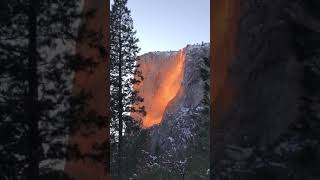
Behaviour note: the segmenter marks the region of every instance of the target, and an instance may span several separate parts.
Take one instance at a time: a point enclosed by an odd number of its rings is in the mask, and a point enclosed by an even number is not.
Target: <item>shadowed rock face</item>
[[[214,179],[214,168],[216,168],[217,157],[217,149],[225,150],[218,142],[223,143],[224,134],[223,132],[219,133],[217,126],[223,120],[223,116],[225,116],[234,102],[235,83],[226,80],[229,75],[229,70],[237,55],[238,49],[238,45],[240,10],[240,1],[228,0],[214,0],[210,2],[211,10],[211,34],[210,39],[211,43],[210,54],[210,70],[212,75],[211,78],[210,99],[211,103],[210,108],[210,116],[211,120],[210,127],[210,179]]]
[[[308,35],[297,34],[297,29],[316,34],[319,30],[319,19],[306,10],[307,3],[303,1],[280,0],[271,2],[266,0],[233,1],[216,0],[213,4],[214,9],[213,28],[214,35],[212,41],[213,45],[212,54],[213,72],[212,93],[212,109],[211,143],[212,167],[215,167],[215,173],[219,174],[228,179],[261,179],[256,176],[259,172],[258,167],[266,171],[272,177],[280,178],[291,173],[290,168],[294,167],[291,155],[285,154],[291,151],[300,152],[292,147],[300,143],[304,144],[313,138],[296,133],[291,127],[299,120],[302,112],[300,107],[303,94],[301,81],[305,75],[303,71],[304,65],[300,61],[309,61],[305,57],[301,59],[300,51],[307,46],[305,52],[312,52],[312,41],[302,39]],[[266,157],[270,158],[268,163],[273,165],[263,167],[258,161],[255,165],[254,160]],[[298,136],[302,139],[299,143],[293,139]],[[281,148],[290,150],[277,154]],[[297,46],[297,39],[302,42],[303,46]],[[236,28],[229,31],[223,28]],[[284,158],[291,161],[285,162]],[[230,52],[228,56],[226,51]]]
[[[216,69],[213,79],[217,78],[226,77],[218,85],[220,90],[215,95],[213,113],[215,128],[220,129],[227,129],[228,132],[223,133],[225,143],[256,144],[269,144],[294,120],[297,109],[296,105],[299,91],[299,68],[294,54],[289,43],[292,43],[290,25],[284,10],[286,3],[278,1],[272,4],[262,1],[257,6],[253,6],[251,1],[246,3],[242,3],[240,16],[243,20],[239,25],[238,40],[234,39],[233,41],[238,47],[238,51],[234,53],[233,58],[224,59],[219,56],[221,48],[229,48],[221,46],[214,50],[214,64],[224,63],[230,61],[220,74]],[[228,106],[225,106],[226,101],[231,101]],[[238,23],[235,19],[232,23]],[[230,18],[239,18],[234,16]]]

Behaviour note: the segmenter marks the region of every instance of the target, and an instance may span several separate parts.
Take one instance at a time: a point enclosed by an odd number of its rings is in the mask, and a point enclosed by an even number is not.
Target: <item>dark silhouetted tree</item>
[[[144,108],[138,105],[144,100],[136,94],[139,93],[132,87],[144,80],[143,79],[141,73],[138,69],[138,63],[137,54],[140,49],[137,45],[138,41],[133,25],[133,21],[130,14],[130,11],[127,7],[127,0],[115,0],[111,8],[110,19],[111,27],[110,25],[111,51],[110,50],[111,57],[111,68],[110,73],[111,87],[110,91],[111,97],[111,111],[112,115],[111,120],[111,148],[118,151],[113,151],[112,156],[112,162],[117,169],[115,170],[119,179],[123,179],[126,170],[123,169],[124,165],[128,166],[129,158],[133,158],[124,155],[130,153],[128,148],[132,142],[128,139],[134,138],[139,132],[141,123],[139,119],[133,119],[131,112],[144,114]]]

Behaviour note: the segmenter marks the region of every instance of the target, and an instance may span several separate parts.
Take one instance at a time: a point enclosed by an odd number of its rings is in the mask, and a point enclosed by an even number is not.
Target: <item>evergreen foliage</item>
[[[111,170],[111,179],[127,179],[136,169],[139,156],[142,148],[141,139],[145,134],[141,128],[141,119],[133,118],[132,113],[145,115],[144,107],[140,104],[143,100],[138,94],[134,87],[143,80],[142,74],[138,69],[139,65],[137,55],[140,49],[137,45],[138,41],[133,25],[133,21],[130,14],[130,11],[127,6],[127,0],[115,0],[111,7],[110,18],[110,43],[111,49],[110,54],[111,63],[110,78],[111,84],[110,88],[111,100],[111,113],[112,113],[110,125],[111,129],[111,147],[113,151],[111,153],[111,166],[114,170]]]
[[[68,157],[67,152],[74,155],[68,158],[83,158],[77,147],[67,147],[65,142],[67,134],[76,131],[77,125],[70,128],[70,122],[75,119],[80,122],[79,115],[83,110],[90,95],[85,93],[75,95],[71,93],[72,78],[75,71],[82,70],[90,70],[96,64],[74,53],[74,43],[82,38],[76,35],[80,18],[90,18],[94,12],[83,14],[80,10],[80,1],[76,0],[61,1],[57,0],[40,1],[36,0],[12,0],[1,2],[0,37],[0,134],[1,139],[0,154],[0,179],[26,179],[31,180],[46,179],[47,175],[59,177],[65,179],[63,173],[52,169],[52,168]],[[87,121],[100,123],[106,118],[98,117],[94,120],[86,116],[82,115]],[[83,32],[83,36],[97,39],[98,34]]]

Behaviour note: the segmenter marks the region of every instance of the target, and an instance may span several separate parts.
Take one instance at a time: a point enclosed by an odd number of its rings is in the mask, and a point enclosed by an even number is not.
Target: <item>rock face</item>
[[[298,147],[305,147],[308,141],[320,143],[311,137],[291,128],[300,120],[303,113],[301,109],[301,98],[306,95],[303,89],[305,88],[301,82],[305,81],[305,66],[302,61],[310,63],[307,57],[311,54],[305,52],[313,52],[313,42],[304,39],[310,38],[309,33],[318,38],[315,24],[319,24],[319,16],[312,8],[320,6],[316,1],[305,2],[284,0],[280,1],[254,0],[236,2],[230,1],[217,0],[212,4],[214,8],[214,19],[221,19],[213,22],[214,26],[213,43],[213,75],[212,108],[211,147],[213,159],[211,164],[214,169],[215,176],[211,176],[212,179],[259,179],[263,178],[276,179],[307,177],[289,170],[296,169],[299,162],[291,158],[298,154],[303,156]],[[235,28],[228,32],[225,28]],[[315,147],[311,142],[308,146]],[[303,114],[305,123],[307,118]],[[318,176],[307,175],[314,178]],[[310,32],[304,34],[300,32]],[[306,57],[301,57],[302,53]],[[227,50],[230,54],[226,55]]]
[[[181,88],[181,84],[184,72],[185,54],[184,50],[180,51],[170,52],[166,52],[148,53],[139,57],[140,69],[144,77],[143,82],[134,88],[139,91],[140,97],[141,95],[144,99],[143,105],[144,104],[147,115],[143,119],[143,125],[146,129],[161,122],[165,109],[168,103],[174,98]]]
[[[175,155],[183,152],[182,150],[186,149],[188,141],[192,139],[193,133],[197,123],[192,117],[194,111],[198,108],[203,97],[203,82],[200,76],[200,66],[203,62],[204,57],[208,58],[209,54],[209,44],[203,44],[201,45],[189,45],[180,51],[166,52],[153,52],[142,55],[140,60],[143,74],[145,79],[140,88],[140,95],[144,98],[147,114],[152,117],[156,114],[158,118],[157,121],[152,121],[153,125],[150,129],[152,145],[153,152],[157,146],[169,153]],[[144,119],[144,123],[145,127],[150,127],[148,115]],[[153,109],[161,107],[161,112]]]
[[[224,141],[228,141],[228,143],[253,144],[257,145],[260,144],[266,145],[272,143],[293,120],[296,116],[297,110],[297,103],[299,91],[299,67],[295,56],[292,51],[290,44],[292,41],[290,31],[290,25],[284,12],[280,10],[285,5],[282,3],[276,3],[277,9],[272,7],[267,2],[261,3],[260,6],[254,8],[248,3],[243,3],[242,11],[252,10],[251,14],[241,17],[247,20],[240,24],[239,35],[239,51],[233,62],[229,64],[227,76],[216,99],[213,117],[216,117],[214,123],[218,129],[227,129],[228,133],[223,133]],[[228,107],[225,106],[230,99],[232,103],[228,103]],[[272,15],[267,16],[270,10]],[[214,59],[214,61],[219,61],[219,59]],[[221,74],[215,74],[216,77]]]

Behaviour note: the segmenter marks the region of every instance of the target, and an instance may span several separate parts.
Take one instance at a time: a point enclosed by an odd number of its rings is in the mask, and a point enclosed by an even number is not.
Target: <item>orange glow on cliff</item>
[[[144,97],[144,104],[147,115],[143,119],[143,127],[148,128],[160,123],[162,119],[165,110],[169,102],[174,98],[181,88],[181,84],[183,79],[185,55],[183,49],[175,55],[168,57],[168,59],[163,60],[155,58],[153,59],[145,59],[145,63],[141,63],[141,70],[144,77],[144,81],[136,88],[139,92],[140,96]],[[161,61],[161,63],[158,62]]]

